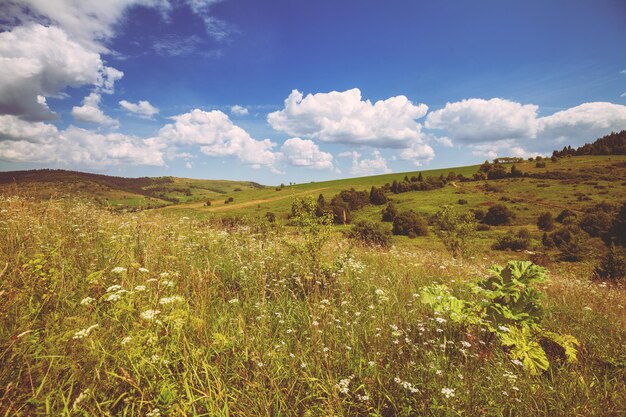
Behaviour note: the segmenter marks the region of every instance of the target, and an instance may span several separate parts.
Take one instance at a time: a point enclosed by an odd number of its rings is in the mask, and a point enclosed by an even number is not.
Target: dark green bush
[[[389,202],[385,209],[384,208],[381,212],[382,216],[382,221],[385,222],[393,222],[398,213],[398,212],[393,202]]]
[[[357,240],[366,245],[386,248],[390,246],[390,236],[391,234],[389,230],[384,228],[381,224],[363,220],[356,223],[348,233],[349,237]]]
[[[623,247],[611,245],[606,255],[601,260],[599,264],[595,269],[594,274],[598,279],[620,282],[624,282],[626,279],[626,249]]]
[[[505,206],[501,204],[497,204],[489,208],[482,222],[486,224],[494,226],[499,225],[509,225],[514,217],[514,213],[509,209]]]
[[[429,234],[427,223],[420,215],[412,211],[406,211],[397,215],[393,221],[393,227],[392,231],[394,235],[404,235],[413,238],[419,236],[425,236]]]
[[[500,238],[497,242],[492,245],[492,249],[497,250],[525,250],[529,248],[531,243],[531,236],[529,231],[525,228],[521,228],[515,235],[510,235],[508,234]]]
[[[555,222],[553,217],[551,213],[549,212],[545,212],[541,214],[540,214],[537,220],[537,225],[539,229],[547,232],[552,231],[555,227]]]

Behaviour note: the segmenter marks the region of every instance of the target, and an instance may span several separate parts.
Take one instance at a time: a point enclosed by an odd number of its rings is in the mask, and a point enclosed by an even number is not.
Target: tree
[[[388,229],[384,229],[380,223],[375,223],[363,220],[353,226],[350,232],[348,232],[348,236],[354,239],[356,239],[369,246],[376,246],[386,248],[390,246],[390,237],[391,233]]]
[[[382,217],[382,221],[385,222],[393,222],[398,213],[398,212],[394,203],[393,202],[389,202],[386,207],[386,208],[381,211]]]
[[[405,235],[411,238],[428,235],[428,229],[426,221],[416,213],[412,211],[406,211],[397,215],[393,221],[393,227],[392,231],[394,235]]]
[[[452,211],[450,207],[446,206],[433,217],[434,232],[454,258],[463,258],[468,252],[471,246],[470,241],[475,234],[476,230],[476,223],[471,213],[458,214]]]
[[[483,220],[483,223],[494,226],[499,225],[509,225],[514,217],[514,213],[509,209],[505,206],[501,204],[497,204],[489,208]]]
[[[537,220],[537,225],[539,229],[547,232],[552,231],[555,227],[555,222],[553,217],[551,213],[549,212],[545,212],[540,214]]]
[[[370,198],[370,203],[374,205],[381,205],[386,203],[387,202],[387,198],[383,190],[374,186],[372,186],[370,193],[369,200]]]

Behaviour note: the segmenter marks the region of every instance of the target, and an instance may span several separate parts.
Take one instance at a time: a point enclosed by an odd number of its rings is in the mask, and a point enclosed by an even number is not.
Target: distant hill
[[[0,172],[0,193],[7,192],[13,187],[24,195],[40,198],[68,195],[91,198],[104,205],[124,207],[156,207],[183,202],[204,201],[224,198],[222,196],[232,192],[255,189],[261,189],[265,187],[255,182],[248,182],[217,180],[201,180],[172,177],[151,177],[129,178],[58,169],[40,169],[37,170]]]
[[[552,155],[558,157],[573,156],[596,155],[626,155],[626,129],[616,133],[613,132],[598,139],[590,144],[586,144],[575,149],[570,146],[565,147],[560,151],[555,150]]]

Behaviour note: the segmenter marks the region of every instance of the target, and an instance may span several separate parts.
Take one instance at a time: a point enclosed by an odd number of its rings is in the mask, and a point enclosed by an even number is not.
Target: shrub
[[[624,203],[617,214],[613,220],[611,227],[608,234],[607,239],[608,239],[617,245],[626,246],[626,203]]]
[[[536,168],[544,168],[546,167],[546,163],[542,161],[537,161],[535,165]]]
[[[385,194],[383,189],[372,186],[370,193],[369,198],[370,203],[374,205],[381,205],[387,203],[387,198]]]
[[[393,221],[393,227],[392,231],[394,235],[404,235],[413,238],[419,236],[424,236],[428,235],[428,229],[426,221],[419,215],[413,211],[406,211],[397,215]]]
[[[487,231],[491,230],[491,227],[489,225],[481,223],[480,223],[476,225],[476,230],[479,231]]]
[[[265,214],[265,218],[266,218],[268,222],[273,223],[276,221],[276,215],[272,212],[268,212]]]
[[[613,222],[613,217],[609,213],[602,211],[596,211],[592,212],[589,212],[583,215],[579,222],[579,227],[593,237],[604,237],[608,234]]]
[[[394,203],[393,202],[389,202],[385,209],[384,208],[381,212],[382,216],[382,221],[385,222],[393,222],[398,213]]]
[[[543,212],[545,213],[540,214],[537,220],[537,225],[540,230],[547,231],[552,231],[555,227],[555,222],[553,217],[551,213],[547,212]]]
[[[530,232],[526,228],[522,228],[514,235],[510,235],[508,234],[500,238],[497,242],[492,245],[492,249],[497,250],[525,250],[529,248],[531,243],[531,239]]]
[[[569,224],[574,222],[577,216],[576,213],[568,209],[565,209],[556,217],[556,221],[562,224]]]
[[[384,228],[381,224],[363,220],[354,225],[348,233],[349,237],[357,240],[369,246],[374,246],[386,248],[390,246],[390,236],[391,234],[389,230]]]
[[[205,203],[205,206],[209,207],[209,205],[210,207],[212,203],[211,200],[207,200]]]
[[[498,225],[509,225],[514,217],[514,213],[509,209],[505,206],[501,204],[497,204],[489,208],[482,222],[493,226]]]
[[[591,255],[592,249],[589,245],[587,236],[580,228],[574,225],[567,225],[549,234],[549,238],[560,251],[559,260],[570,262],[577,262],[586,259]]]
[[[459,199],[458,202],[459,205],[465,205],[469,202],[465,199]]]
[[[462,214],[455,213],[449,207],[445,207],[434,215],[433,220],[434,232],[439,237],[446,248],[455,258],[465,256],[468,252],[470,248],[470,241],[474,234],[476,227],[476,223],[472,215],[468,213]]]
[[[626,249],[622,247],[611,245],[608,252],[601,260],[599,264],[594,270],[594,274],[598,279],[622,282],[626,280]]]
[[[485,216],[485,214],[484,210],[480,209],[474,209],[472,211],[474,215],[475,220],[479,221],[479,222],[483,220]]]

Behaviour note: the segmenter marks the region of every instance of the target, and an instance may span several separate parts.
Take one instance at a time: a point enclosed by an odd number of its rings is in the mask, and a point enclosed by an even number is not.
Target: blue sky
[[[498,156],[529,156],[548,153],[565,145],[579,145],[611,131],[626,128],[626,5],[623,1],[381,1],[124,0],[96,1],[64,0],[3,0],[0,16],[0,170],[54,167],[128,176],[159,175],[252,180],[268,184],[309,181],[471,164]]]

